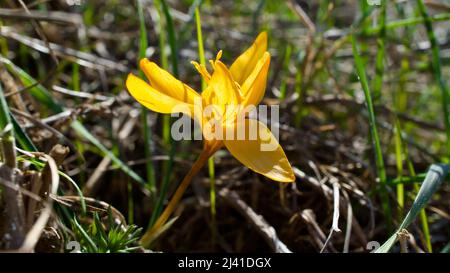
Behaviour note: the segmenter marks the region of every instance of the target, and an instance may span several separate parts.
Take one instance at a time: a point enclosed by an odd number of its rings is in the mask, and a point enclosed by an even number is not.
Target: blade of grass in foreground
[[[424,236],[424,244],[427,250],[430,254],[433,250],[432,251],[431,237],[428,222],[428,218],[424,207],[420,212],[420,215],[419,215],[421,223]],[[412,175],[416,175],[415,170],[413,165],[412,162],[408,156],[407,160],[409,171]],[[419,185],[415,182],[413,185],[414,192],[417,193],[420,191]]]
[[[441,67],[440,54],[438,44],[433,30],[432,21],[430,17],[422,0],[417,0],[418,8],[421,14],[424,19],[424,25],[426,29],[428,38],[430,42],[431,46],[432,54],[432,66],[434,77],[438,84],[442,94],[442,106],[443,110],[446,135],[447,161],[449,160],[450,156],[450,117],[449,104],[450,100],[449,95],[449,90],[447,85],[442,75]]]
[[[364,93],[368,111],[370,130],[372,138],[374,148],[375,152],[375,160],[377,169],[377,173],[382,187],[380,192],[383,209],[387,223],[388,230],[390,230],[392,224],[390,207],[389,200],[386,189],[386,185],[387,179],[383,156],[379,137],[376,125],[376,119],[374,110],[370,91],[368,82],[364,68],[364,65],[357,48],[356,39],[353,34],[351,37],[352,44],[352,48],[356,67],[357,74],[359,78]]]
[[[1,56],[0,57],[0,62],[3,62],[9,71],[14,74],[18,76],[22,81],[25,86],[34,85],[34,87],[29,90],[30,94],[34,97],[43,105],[50,109],[56,113],[64,112],[62,111],[66,110],[54,100],[50,93],[45,87],[40,84],[26,72],[14,64],[9,60]],[[94,136],[86,129],[80,121],[75,120],[71,122],[71,126],[76,132],[89,141],[101,151],[104,155],[109,157],[116,164],[128,175],[136,181],[140,183],[145,184],[145,182],[138,174],[133,171],[123,162],[118,158],[110,151]]]
[[[433,164],[430,168],[413,203],[411,208],[403,221],[397,230],[380,248],[375,251],[375,253],[385,253],[389,252],[397,240],[397,233],[408,227],[413,221],[419,213],[425,207],[427,203],[438,188],[445,179],[446,174],[450,169],[450,165],[437,164]]]
[[[146,163],[146,176],[148,185],[148,189],[152,192],[156,192],[155,182],[155,178],[153,162],[151,158],[152,154],[151,147],[152,149],[152,134],[151,129],[149,125],[148,118],[148,111],[145,107],[141,106],[141,115],[143,127],[144,144]],[[139,58],[138,62],[142,59],[146,57],[146,51],[148,47],[148,43],[144,12],[142,4],[142,0],[137,0],[138,16],[139,18],[140,34]],[[142,71],[140,71],[139,74],[142,78],[144,76]]]

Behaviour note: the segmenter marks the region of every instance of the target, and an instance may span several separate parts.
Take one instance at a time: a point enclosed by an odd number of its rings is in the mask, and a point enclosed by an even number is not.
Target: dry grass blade
[[[48,221],[49,220],[53,210],[53,200],[49,195],[56,195],[59,184],[59,178],[58,169],[55,160],[50,156],[45,154],[41,156],[43,156],[47,163],[51,176],[51,185],[50,190],[45,206],[40,215],[32,227],[27,234],[23,244],[20,249],[21,252],[33,252],[36,245]]]

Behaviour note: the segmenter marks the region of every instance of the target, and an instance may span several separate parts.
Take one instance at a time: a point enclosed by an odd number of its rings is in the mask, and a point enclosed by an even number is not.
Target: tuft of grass
[[[81,244],[79,251],[83,253],[125,253],[136,252],[139,248],[136,243],[140,236],[142,229],[134,225],[131,225],[124,227],[120,224],[115,223],[111,214],[111,209],[108,212],[108,223],[102,223],[97,213],[93,213],[93,221],[89,224],[80,224],[75,216],[72,220],[72,229],[74,232],[74,239]]]

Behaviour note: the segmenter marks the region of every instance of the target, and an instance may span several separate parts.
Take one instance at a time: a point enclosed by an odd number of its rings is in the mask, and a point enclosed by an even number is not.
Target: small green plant
[[[98,213],[93,213],[93,218],[90,224],[81,224],[75,216],[72,221],[72,229],[74,232],[74,238],[80,245],[79,251],[83,253],[130,253],[135,252],[140,248],[136,243],[140,236],[142,229],[134,225],[130,225],[126,227],[122,224],[115,222],[113,218],[110,210],[109,209],[107,223],[102,223]]]

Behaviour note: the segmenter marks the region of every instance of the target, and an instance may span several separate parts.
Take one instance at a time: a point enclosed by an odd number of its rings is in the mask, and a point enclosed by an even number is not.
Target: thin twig
[[[274,228],[270,225],[267,222],[261,215],[259,215],[242,200],[237,193],[229,190],[225,188],[219,191],[219,196],[229,203],[232,207],[239,211],[252,225],[256,227],[258,231],[272,248],[275,252],[280,253],[291,253],[287,246],[279,239]]]

